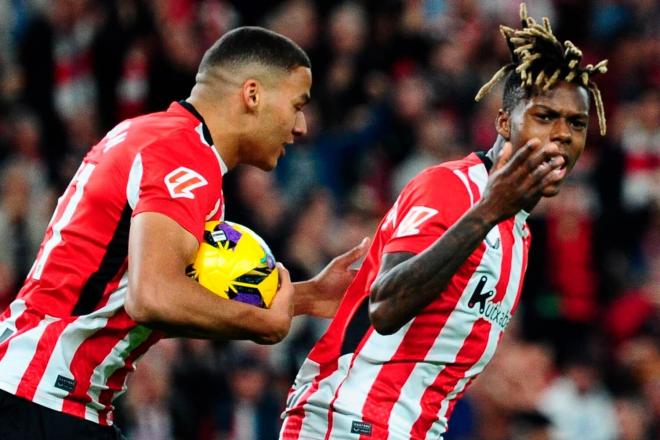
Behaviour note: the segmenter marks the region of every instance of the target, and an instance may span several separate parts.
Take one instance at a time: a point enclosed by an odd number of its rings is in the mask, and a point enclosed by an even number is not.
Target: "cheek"
[[[519,124],[512,125],[512,141],[515,145],[517,140],[519,145],[525,144],[529,140],[536,137],[545,143],[549,141],[551,128],[549,124],[540,124],[531,117],[521,120]]]
[[[580,139],[576,139],[574,138],[572,145],[573,149],[571,150],[572,160],[572,164],[571,168],[573,167],[580,157],[584,151],[585,145],[585,139],[583,135]]]

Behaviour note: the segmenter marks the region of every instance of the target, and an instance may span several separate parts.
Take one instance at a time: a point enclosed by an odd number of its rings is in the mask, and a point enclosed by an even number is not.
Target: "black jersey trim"
[[[202,124],[202,132],[205,140],[211,147],[214,143],[210,131],[207,126],[204,119],[194,106],[185,100],[182,100],[177,102],[196,117]]]
[[[488,157],[486,152],[484,151],[476,151],[475,153],[481,160],[486,168],[487,172],[490,172],[491,168],[492,168],[493,164],[492,160]]]
[[[128,247],[129,231],[132,213],[131,206],[127,203],[123,210],[115,231],[112,238],[107,247],[106,252],[97,271],[91,275],[83,287],[77,302],[73,309],[72,314],[74,316],[86,315],[94,311],[101,300],[109,282],[116,277],[128,254]]]
[[[342,343],[340,354],[354,353],[360,343],[371,325],[368,310],[369,297],[367,295],[350,320],[347,326]]]

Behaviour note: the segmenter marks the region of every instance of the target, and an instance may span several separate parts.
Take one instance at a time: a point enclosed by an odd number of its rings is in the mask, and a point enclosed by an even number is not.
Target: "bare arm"
[[[146,212],[136,215],[132,220],[129,241],[129,284],[125,307],[128,314],[137,322],[166,332],[170,335],[219,339],[250,339],[260,343],[276,343],[288,333],[293,308],[291,303],[293,288],[286,270],[280,265],[281,286],[269,310],[263,309],[219,297],[185,275],[185,267],[194,260],[199,245],[194,236],[171,219],[163,214]]]
[[[375,329],[382,334],[394,333],[435,299],[439,292],[443,291],[459,268],[484,239],[490,230],[500,222],[514,215],[524,207],[532,206],[538,201],[543,187],[554,182],[558,177],[552,172],[562,166],[563,160],[554,144],[541,145],[536,138],[519,149],[511,159],[511,144],[506,145],[494,168],[482,198],[474,205],[431,246],[419,254],[401,253],[385,254],[382,259],[380,271],[371,288],[369,314]]]

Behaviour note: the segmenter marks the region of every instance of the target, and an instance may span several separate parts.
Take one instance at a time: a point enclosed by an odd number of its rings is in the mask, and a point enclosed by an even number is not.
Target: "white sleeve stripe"
[[[473,194],[467,177],[462,171],[458,170],[453,170],[454,174],[460,179],[466,188],[467,191],[470,199],[470,206],[474,205],[474,196]]]
[[[135,209],[139,199],[140,186],[142,178],[143,172],[143,167],[141,157],[142,156],[138,153],[135,158],[131,167],[127,184],[126,190],[127,200],[131,209]]]
[[[488,179],[488,172],[483,164],[479,164],[471,167],[467,169],[469,179],[476,185],[480,193],[479,196],[482,194],[486,186]]]

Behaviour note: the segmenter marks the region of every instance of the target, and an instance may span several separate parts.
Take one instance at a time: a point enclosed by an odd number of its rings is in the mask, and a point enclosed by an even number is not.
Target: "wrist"
[[[474,220],[480,222],[485,229],[486,233],[502,221],[501,217],[496,206],[491,206],[485,199],[481,199],[467,212],[473,214]]]
[[[270,345],[280,342],[288,333],[290,325],[290,316],[288,320],[284,319],[281,313],[271,309],[263,309],[251,306],[256,309],[254,317],[256,326],[251,332],[253,336],[251,338],[255,343]]]
[[[294,308],[294,316],[303,315],[311,315],[314,302],[314,293],[318,287],[317,286],[317,282],[314,278],[309,280],[301,282],[294,282],[293,284],[295,289],[293,298]]]

